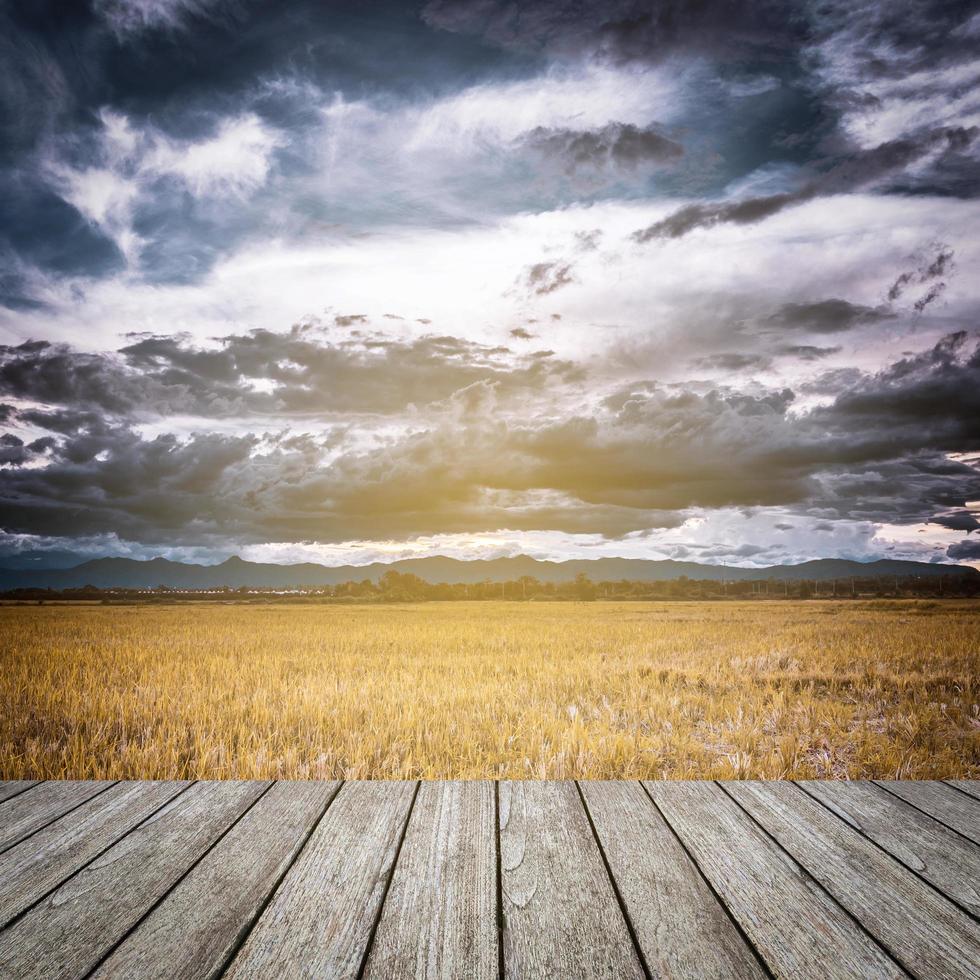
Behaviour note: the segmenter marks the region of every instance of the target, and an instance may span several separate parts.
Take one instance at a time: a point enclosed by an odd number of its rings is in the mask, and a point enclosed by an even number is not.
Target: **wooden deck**
[[[980,782],[857,783],[563,782],[0,782],[0,978],[388,977],[596,977],[979,978],[980,968]]]

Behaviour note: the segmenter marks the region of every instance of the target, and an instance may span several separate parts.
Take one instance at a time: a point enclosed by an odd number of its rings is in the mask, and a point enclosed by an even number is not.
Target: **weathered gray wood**
[[[942,782],[936,781],[898,781],[878,781],[878,784],[974,842],[980,845],[980,802]]]
[[[946,780],[947,783],[980,801],[980,781],[974,780],[957,780]]]
[[[880,941],[908,969],[915,975],[940,978],[977,978],[980,961],[980,928],[970,917],[872,843],[791,783],[731,782],[724,787],[817,880]]]
[[[91,976],[101,978],[173,978],[212,977],[220,970],[303,844],[340,784],[335,782],[278,782],[236,824]]]
[[[355,977],[359,971],[394,863],[417,784],[405,782],[349,782],[345,783],[246,940],[225,976],[231,978]]]
[[[266,788],[268,783],[245,782],[197,783],[151,817],[41,901],[0,934],[0,976],[42,980],[83,977],[169,889]]]
[[[493,783],[485,782],[427,782],[421,783],[364,975],[373,978],[497,978],[498,972],[497,898],[496,877],[496,815]]]
[[[980,914],[980,848],[870,781],[801,781],[800,786],[839,816],[973,914]]]
[[[33,786],[37,785],[38,781],[30,780],[20,780],[18,781],[4,781],[0,782],[0,803],[25,791]]]
[[[597,834],[622,897],[652,976],[667,978],[748,978],[765,976],[751,950],[655,806],[638,782],[585,782],[579,783]]]
[[[504,967],[507,977],[643,977],[643,971],[574,782],[501,782],[500,787],[500,845]]]
[[[822,980],[905,976],[904,972],[854,922],[782,849],[772,842],[718,785],[704,782],[646,782],[646,788],[774,974],[779,977]]]
[[[0,810],[0,852],[4,851],[39,829],[112,785],[112,781],[46,781],[8,801]]]
[[[0,855],[0,926],[6,925],[13,918],[111,845],[188,785],[184,782],[121,782],[111,787]]]

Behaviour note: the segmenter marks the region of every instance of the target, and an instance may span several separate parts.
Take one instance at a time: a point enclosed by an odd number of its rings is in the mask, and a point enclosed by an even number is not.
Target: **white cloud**
[[[181,178],[197,197],[216,193],[243,196],[264,184],[269,174],[271,154],[285,142],[282,137],[268,127],[253,113],[222,121],[214,137],[197,142],[176,140],[157,134],[150,137],[152,148],[140,163],[140,174],[150,176],[170,174]]]
[[[457,148],[461,145],[491,141],[508,142],[537,127],[570,129],[580,131],[596,129],[614,121],[644,126],[652,122],[668,123],[679,116],[683,107],[680,78],[662,69],[620,70],[591,66],[575,74],[553,72],[543,77],[503,84],[473,86],[454,96],[409,112],[412,121],[406,144],[407,150]]]
[[[121,36],[152,28],[162,27],[172,30],[179,28],[189,14],[208,14],[217,4],[217,0],[96,0],[95,11],[102,16],[116,34]]]
[[[177,179],[197,198],[224,197],[243,199],[260,188],[269,177],[272,153],[284,144],[284,137],[263,123],[257,116],[248,113],[223,120],[212,137],[197,141],[175,139],[152,127],[137,130],[126,116],[105,109],[99,114],[103,125],[100,160],[89,167],[72,167],[55,153],[44,166],[58,192],[89,221],[114,240],[130,264],[135,262],[146,242],[133,228],[134,210],[149,193],[153,181],[166,175]]]
[[[629,233],[669,213],[677,204],[605,204],[511,217],[485,226],[450,230],[386,229],[362,238],[337,229],[306,245],[276,240],[249,244],[218,263],[204,280],[190,285],[147,285],[125,275],[94,283],[51,281],[39,294],[50,306],[46,309],[0,313],[0,336],[13,341],[31,336],[76,342],[98,350],[114,347],[121,331],[189,332],[200,339],[256,328],[280,330],[306,317],[363,311],[389,333],[417,334],[438,331],[479,341],[514,343],[509,330],[526,326],[536,337],[529,349],[546,347],[576,359],[613,352],[625,375],[663,377],[690,376],[690,360],[746,343],[735,330],[739,318],[766,316],[782,303],[839,298],[874,307],[917,250],[940,236],[954,248],[958,266],[970,269],[980,258],[973,230],[980,219],[980,204],[944,199],[855,196],[811,202],[753,226],[725,225],[668,242],[639,246],[628,241]],[[873,369],[891,354],[962,326],[980,305],[980,286],[967,275],[952,278],[943,300],[920,318],[910,314],[873,326],[874,342],[858,334],[834,335],[833,344],[844,344],[840,362]],[[574,282],[544,296],[530,295],[514,286],[532,263],[571,260]],[[605,231],[598,250],[576,251],[575,232],[600,227]],[[382,320],[386,312],[406,320]]]
[[[864,562],[882,557],[923,561],[945,556],[945,548],[963,535],[929,525],[894,526],[836,519],[829,525],[815,517],[778,508],[756,508],[749,511],[724,508],[713,511],[693,510],[681,526],[629,534],[619,539],[608,539],[599,534],[503,530],[474,534],[423,535],[406,540],[344,542],[340,544],[272,542],[245,546],[240,553],[246,560],[287,564],[308,561],[331,565],[348,564],[357,565],[439,555],[468,560],[524,555],[552,560],[611,557],[678,560],[751,567],[794,563],[822,557],[847,558]]]
[[[834,33],[811,50],[817,75],[830,91],[842,91],[848,94],[841,121],[843,129],[862,148],[868,149],[919,131],[945,126],[973,126],[980,123],[980,65],[974,60],[950,65],[916,69],[911,64],[907,73],[879,76],[868,68],[877,61],[896,66],[904,56],[877,38],[875,32],[862,17],[855,17],[851,28]],[[976,18],[960,29],[967,35]],[[911,53],[916,57],[922,52],[913,49]]]
[[[136,259],[143,243],[140,237],[132,228],[132,210],[140,192],[139,181],[104,167],[93,167],[81,170],[60,167],[55,170],[55,180],[62,197],[78,209],[81,214],[115,241],[128,261]]]

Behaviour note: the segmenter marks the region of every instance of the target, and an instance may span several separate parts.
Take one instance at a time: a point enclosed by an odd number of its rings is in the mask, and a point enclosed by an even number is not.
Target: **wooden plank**
[[[83,804],[0,855],[0,926],[4,925],[99,854],[190,784],[185,782],[121,782]]]
[[[977,799],[980,800],[980,781],[974,780],[957,780],[945,780],[948,784]]]
[[[980,961],[980,927],[965,913],[792,783],[732,782],[724,786],[748,812],[913,974],[930,977],[977,978]]]
[[[255,804],[93,974],[92,978],[138,978],[208,977],[217,975],[261,910],[264,903],[309,836],[340,784],[336,782],[278,782]]]
[[[879,785],[976,843],[980,845],[980,802],[942,782],[932,781],[889,780],[877,781]]]
[[[801,781],[800,786],[827,806],[840,817],[974,915],[980,914],[980,848],[870,781]]]
[[[499,957],[497,924],[496,819],[493,783],[485,782],[424,782],[420,787],[368,961],[365,976],[373,978],[419,978],[466,977],[475,980],[497,978]]]
[[[345,783],[225,974],[227,978],[357,977],[394,864],[417,784],[408,782],[349,782]]]
[[[504,967],[507,977],[642,977],[644,973],[574,782],[500,782],[500,845]]]
[[[246,782],[196,783],[42,900],[0,934],[0,976],[12,976],[22,980],[84,977],[115,945],[267,787],[268,783]]]
[[[638,782],[581,782],[580,786],[597,834],[628,913],[649,970],[656,977],[732,977],[749,978],[765,976],[755,956],[663,818]]]
[[[846,912],[749,818],[743,810],[716,784],[700,782],[644,782],[645,787],[775,976],[824,980],[840,978],[905,977],[905,973],[865,934]]]
[[[47,781],[8,801],[0,810],[0,852],[4,851],[39,829],[112,785],[112,781]]]
[[[0,781],[0,803],[1,803],[12,797],[16,796],[30,788],[38,784],[38,781],[30,780],[13,780],[9,781]]]

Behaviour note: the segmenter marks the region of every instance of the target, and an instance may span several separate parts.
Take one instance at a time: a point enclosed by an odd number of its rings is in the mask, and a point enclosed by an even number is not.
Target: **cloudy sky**
[[[75,3],[0,1],[0,555],[30,554],[49,564],[71,554],[355,562],[423,554],[671,557],[758,566],[828,556],[980,562],[980,204],[980,5],[954,2],[781,2],[726,0],[432,0],[428,3],[225,0],[93,0]]]

